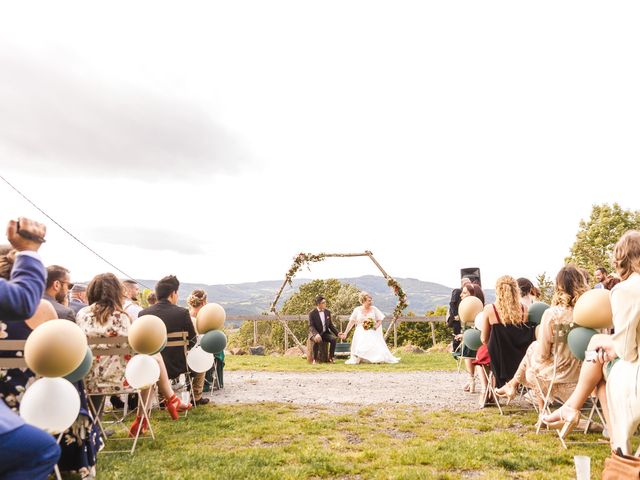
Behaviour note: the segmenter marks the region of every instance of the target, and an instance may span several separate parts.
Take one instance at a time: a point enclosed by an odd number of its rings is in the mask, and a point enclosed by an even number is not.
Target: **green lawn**
[[[398,371],[451,371],[456,369],[456,363],[450,353],[442,352],[433,352],[421,354],[415,354],[398,352],[394,354],[402,359],[398,364],[361,364],[356,366],[343,364],[345,360],[336,360],[336,364],[325,364],[311,365],[307,363],[306,358],[298,357],[270,356],[252,356],[248,355],[238,356],[227,355],[225,359],[225,370],[283,371],[293,371],[297,372],[312,371],[326,371],[337,372],[346,371],[353,372],[355,368],[359,371],[383,371],[387,372]]]
[[[574,479],[573,455],[591,455],[593,478],[599,478],[603,462],[609,451],[607,444],[577,445],[565,451],[552,431],[536,435],[533,427],[534,413],[516,413],[500,416],[495,409],[464,413],[441,412],[427,413],[416,407],[405,406],[353,407],[351,414],[338,413],[326,408],[294,406],[279,404],[209,406],[199,408],[184,419],[174,422],[163,412],[153,412],[153,421],[158,440],[141,442],[133,458],[126,454],[99,454],[99,479],[255,479],[259,480],[314,479],[492,479],[508,478],[529,479]],[[602,436],[573,434],[576,439],[597,441]],[[106,448],[113,448],[113,440]]]

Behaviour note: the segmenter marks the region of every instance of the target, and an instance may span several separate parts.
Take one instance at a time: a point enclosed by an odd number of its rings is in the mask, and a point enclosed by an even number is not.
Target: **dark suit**
[[[59,319],[66,319],[75,322],[76,320],[76,315],[74,311],[70,308],[66,307],[60,303],[53,297],[46,293],[44,293],[43,298],[51,303],[54,308]]]
[[[196,334],[188,309],[171,304],[168,300],[164,299],[155,304],[139,312],[139,317],[146,315],[154,315],[160,318],[166,324],[167,333],[186,331],[192,346],[196,344]],[[177,378],[179,375],[188,371],[188,369],[185,357],[183,347],[166,347],[161,352],[170,379]]]
[[[34,315],[44,291],[46,278],[44,266],[40,260],[26,254],[17,254],[11,271],[10,280],[0,279],[0,320],[24,320]]]
[[[81,309],[87,306],[87,304],[75,298],[72,298],[69,303],[69,307],[74,311],[76,315]]]
[[[316,307],[309,314],[309,337],[312,338],[316,335],[319,334],[324,342],[328,342],[330,345],[329,359],[333,359],[335,351],[338,331],[333,324],[331,318],[331,312],[326,309],[323,311],[325,315],[325,325],[323,329],[320,313]],[[318,355],[318,344],[314,343],[313,347],[314,351],[313,359],[317,359]]]

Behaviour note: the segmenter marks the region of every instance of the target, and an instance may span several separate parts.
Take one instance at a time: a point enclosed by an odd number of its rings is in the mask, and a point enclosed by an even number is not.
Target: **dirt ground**
[[[362,371],[346,372],[319,372],[313,373],[283,372],[229,371],[224,374],[225,388],[213,394],[213,402],[218,403],[241,403],[280,402],[306,405],[329,406],[339,404],[367,405],[396,403],[419,406],[427,410],[439,410],[444,408],[467,411],[476,410],[479,394],[463,393],[463,388],[468,378],[466,374],[454,372],[366,372]]]

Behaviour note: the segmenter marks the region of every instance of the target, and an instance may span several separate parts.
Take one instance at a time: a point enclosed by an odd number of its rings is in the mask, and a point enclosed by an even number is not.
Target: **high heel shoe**
[[[183,412],[192,408],[191,402],[186,404],[182,403],[180,398],[175,394],[174,394],[165,402],[166,408],[173,420],[177,420],[179,417],[179,412]]]
[[[471,393],[475,393],[475,377],[472,377],[463,389],[463,391]]]
[[[566,405],[563,406],[551,414],[540,418],[541,422],[550,428],[560,430],[560,438],[564,440],[579,422],[580,418],[580,411]]]
[[[517,393],[517,389],[514,385],[508,382],[501,387],[495,390],[496,396],[507,399],[507,405],[514,399]]]
[[[147,420],[144,416],[136,416],[136,417],[129,430],[129,437],[136,437],[138,434],[138,430],[140,430],[140,435],[144,435],[148,429],[149,426]]]

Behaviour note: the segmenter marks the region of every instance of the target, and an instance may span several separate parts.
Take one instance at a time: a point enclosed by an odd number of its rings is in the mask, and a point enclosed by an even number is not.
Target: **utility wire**
[[[25,195],[7,180],[4,176],[0,175],[0,178],[11,188],[45,216],[67,234],[100,259],[113,268],[128,278],[145,288],[149,288],[116,266],[83,242],[49,215]]]

